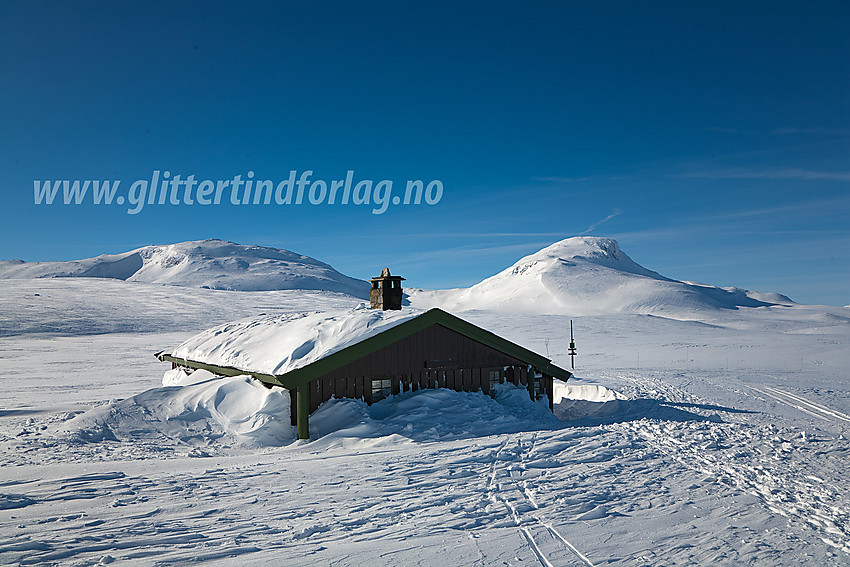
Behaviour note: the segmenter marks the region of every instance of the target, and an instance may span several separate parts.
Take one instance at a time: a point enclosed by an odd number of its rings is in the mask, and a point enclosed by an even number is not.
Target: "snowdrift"
[[[722,288],[697,283],[676,281],[640,266],[621,250],[615,240],[597,237],[575,237],[558,242],[536,253],[523,258],[507,269],[467,289],[436,291],[410,291],[410,302],[417,307],[439,307],[457,311],[479,309],[545,314],[591,315],[611,313],[657,314],[675,316],[715,310],[794,304],[787,297],[776,294],[761,294],[735,288]]]
[[[553,385],[554,397],[553,402],[555,415],[562,420],[575,420],[594,416],[601,417],[613,415],[622,410],[620,401],[628,398],[617,392],[597,384],[583,384],[579,385],[571,384],[555,379]]]
[[[96,407],[73,418],[63,424],[62,430],[82,442],[125,441],[170,442],[201,450],[212,445],[227,447],[235,445],[256,447],[279,446],[295,439],[295,429],[290,425],[289,410],[289,393],[281,389],[269,389],[247,376],[217,378],[204,370],[198,375],[180,384],[151,389],[126,399]]]
[[[126,399],[99,406],[76,416],[60,425],[59,432],[80,443],[125,442],[145,442],[163,447],[188,449],[191,456],[204,456],[234,447],[252,448],[285,446],[296,441],[296,429],[290,425],[290,394],[282,388],[269,389],[247,376],[219,378],[202,369],[186,375],[181,369],[167,372],[163,379],[165,386],[151,389]],[[459,392],[443,389],[408,392],[382,400],[370,406],[361,400],[333,399],[321,405],[310,417],[311,438],[321,440],[322,447],[345,446],[360,443],[370,446],[411,442],[425,442],[564,427],[564,423],[549,411],[547,400],[531,401],[525,388],[504,384],[497,387],[493,398],[478,392]],[[588,386],[583,394],[598,398],[600,394]]]
[[[126,253],[65,262],[25,262],[20,260],[0,261],[0,279],[23,278],[88,277],[206,288],[245,291],[264,291],[293,289],[341,292],[360,298],[368,298],[369,283],[343,275],[329,265],[310,257],[277,248],[242,245],[215,239],[201,241],[192,241],[175,244],[146,246]]]
[[[427,442],[547,429],[558,429],[564,424],[549,411],[547,400],[531,401],[527,389],[504,383],[496,388],[494,399],[480,392],[459,392],[448,389],[423,390],[403,393],[380,401],[370,406],[361,400],[333,399],[323,404],[311,417],[311,436],[319,437],[323,446],[350,445],[352,439],[370,439],[381,438]]]

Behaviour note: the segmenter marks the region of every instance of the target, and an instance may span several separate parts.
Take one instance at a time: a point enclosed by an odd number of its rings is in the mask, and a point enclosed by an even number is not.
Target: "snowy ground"
[[[86,279],[0,280],[0,564],[95,565],[130,559],[139,564],[293,565],[850,565],[850,489],[845,468],[850,460],[850,399],[846,374],[850,361],[850,309],[789,306],[711,312],[699,321],[679,321],[644,315],[605,315],[573,318],[579,350],[575,380],[559,388],[555,418],[508,388],[494,398],[442,390],[402,395],[371,406],[348,400],[332,400],[311,417],[312,442],[297,443],[288,423],[288,398],[238,377],[163,388],[164,366],[151,355],[217,323],[257,314],[356,306],[359,300],[318,292],[232,292]],[[458,315],[568,366],[569,317],[470,311]]]

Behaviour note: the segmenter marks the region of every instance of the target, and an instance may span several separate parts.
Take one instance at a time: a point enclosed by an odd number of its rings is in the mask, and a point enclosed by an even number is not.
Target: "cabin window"
[[[542,385],[542,375],[534,373],[536,374],[530,374],[529,378],[532,382],[532,386],[533,398],[535,400],[541,399],[543,393],[541,389]]]
[[[384,378],[380,379],[372,379],[372,402],[378,401],[392,395],[392,379],[388,378]]]
[[[490,389],[492,390],[496,384],[504,383],[504,378],[503,378],[501,370],[489,370],[489,377]]]

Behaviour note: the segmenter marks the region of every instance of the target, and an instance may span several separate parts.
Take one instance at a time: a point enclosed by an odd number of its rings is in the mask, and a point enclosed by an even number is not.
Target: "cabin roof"
[[[422,310],[407,308],[397,311],[372,310],[362,306],[354,309],[343,311],[284,314],[244,320],[218,326],[198,334],[168,352],[157,353],[157,358],[185,366],[206,369],[221,375],[249,374],[264,382],[294,388],[389,345],[431,325],[439,324],[535,367],[538,371],[566,380],[571,374],[551,363],[549,359],[439,309]]]
[[[302,312],[261,316],[223,324],[197,334],[173,349],[168,353],[176,357],[233,367],[274,375],[281,375],[306,366],[318,360],[425,313],[421,310],[407,308],[397,311],[371,310],[362,304],[358,308],[317,312]]]

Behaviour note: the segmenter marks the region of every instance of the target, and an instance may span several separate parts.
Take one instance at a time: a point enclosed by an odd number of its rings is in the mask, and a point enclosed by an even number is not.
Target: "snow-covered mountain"
[[[789,298],[778,294],[764,294],[736,288],[723,288],[698,283],[673,280],[639,265],[621,250],[615,240],[597,237],[575,237],[560,241],[522,259],[503,271],[467,289],[433,291],[410,290],[410,303],[418,307],[441,306],[450,310],[489,309],[516,312],[588,315],[614,312],[669,315],[691,313],[698,311],[794,304]]]
[[[0,261],[0,279],[21,278],[84,277],[108,278],[128,281],[246,291],[262,291],[296,289],[340,292],[361,298],[368,297],[369,283],[342,274],[329,265],[313,258],[282,249],[259,246],[250,246],[214,239],[200,241],[191,241],[168,245],[151,245],[121,254],[100,256],[76,261],[46,262]]]
[[[622,251],[615,240],[597,237],[576,237],[560,241],[521,259],[509,268],[469,288],[449,290],[407,290],[412,307],[428,308],[436,306],[452,311],[483,309],[509,312],[587,315],[621,312],[686,317],[717,310],[794,304],[789,298],[778,294],[761,293],[735,288],[724,288],[693,282],[673,280],[638,264]],[[342,274],[329,265],[313,258],[277,248],[242,245],[214,239],[143,247],[126,253],[65,262],[46,262],[0,261],[0,279],[21,278],[92,277],[138,282],[243,291],[295,290],[321,290],[344,293],[362,299],[368,298],[368,283]]]

